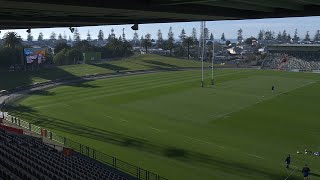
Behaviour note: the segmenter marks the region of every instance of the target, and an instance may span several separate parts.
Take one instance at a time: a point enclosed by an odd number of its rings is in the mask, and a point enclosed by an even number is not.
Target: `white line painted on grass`
[[[220,148],[224,148],[226,147],[217,144],[206,141],[204,141],[200,139],[190,137],[186,136],[185,137],[193,141],[199,142],[199,143],[212,145],[216,146]]]
[[[289,174],[287,178],[284,179],[286,180],[299,168],[295,168],[295,170],[294,168],[290,174]]]
[[[254,154],[246,153],[247,155],[261,159],[266,159],[264,157],[260,156]]]
[[[314,83],[316,82],[312,81],[311,82],[304,84],[300,86],[298,86],[288,91],[280,93],[277,93],[277,94],[266,97],[262,96],[265,97],[256,102],[252,104],[241,106],[239,106],[239,108],[232,111],[226,113],[222,113],[219,115],[213,114],[215,115],[210,115],[209,118],[213,118],[216,119],[230,117],[227,115],[233,114],[233,113],[241,111],[258,104],[267,100],[269,100],[273,98],[281,95],[285,93],[289,93],[290,92],[309,85]]]
[[[126,122],[124,123],[128,122],[128,121],[122,118],[120,118],[121,122]]]
[[[168,132],[166,130],[162,130],[157,128],[155,128],[151,126],[149,126],[149,128],[158,132]]]
[[[112,119],[114,119],[110,116],[106,115],[107,118]]]

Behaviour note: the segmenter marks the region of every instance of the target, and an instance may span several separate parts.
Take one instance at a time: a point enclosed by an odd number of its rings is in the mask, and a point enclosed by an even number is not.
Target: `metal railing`
[[[58,135],[51,131],[47,130],[46,129],[46,133],[43,137],[47,138],[60,144],[66,147],[70,148],[79,153],[102,163],[127,174],[140,180],[169,180],[156,174],[141,168],[106,154],[79,143],[71,140],[62,136]],[[6,113],[5,120],[18,126],[26,129],[37,134],[41,135],[42,128],[28,122],[12,116]]]

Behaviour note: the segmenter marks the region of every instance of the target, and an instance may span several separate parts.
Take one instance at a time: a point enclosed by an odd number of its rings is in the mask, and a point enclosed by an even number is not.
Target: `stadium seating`
[[[309,71],[314,70],[320,70],[320,61],[310,61],[301,59],[296,57],[290,56],[288,56],[289,61],[282,66],[281,69],[285,69],[289,70],[296,69]],[[270,54],[265,58],[262,69],[263,68],[265,68],[278,69],[278,68],[282,62],[282,54],[274,53],[275,54]]]
[[[65,156],[63,153],[59,152],[54,148],[43,143],[40,139],[24,135],[13,134],[3,129],[0,129],[0,179],[11,180],[32,180],[36,179],[47,180],[51,179],[55,180],[60,179],[99,180],[105,179],[106,180],[123,180],[136,179],[125,175],[111,168],[102,165],[95,161],[84,158],[79,155],[75,154],[71,156]]]

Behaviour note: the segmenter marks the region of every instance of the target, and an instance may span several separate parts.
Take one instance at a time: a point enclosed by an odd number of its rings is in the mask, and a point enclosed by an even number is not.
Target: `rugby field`
[[[216,86],[210,85],[210,71],[205,72],[206,79],[204,88],[200,87],[200,71],[180,71],[130,76],[118,78],[100,80],[74,85],[63,86],[46,91],[37,92],[19,102],[10,108],[11,113],[25,120],[40,126],[45,127],[59,134],[138,166],[159,174],[172,180],[198,180],[227,179],[233,180],[250,179],[262,179],[283,180],[290,175],[289,179],[301,179],[301,169],[304,164],[308,164],[313,174],[311,179],[320,179],[320,157],[308,155],[296,154],[297,150],[302,151],[306,148],[315,151],[320,151],[320,125],[319,114],[320,91],[319,74],[239,69],[215,70]],[[292,168],[288,170],[284,167],[284,160],[289,153],[292,157]],[[272,84],[277,88],[273,94],[271,88]]]

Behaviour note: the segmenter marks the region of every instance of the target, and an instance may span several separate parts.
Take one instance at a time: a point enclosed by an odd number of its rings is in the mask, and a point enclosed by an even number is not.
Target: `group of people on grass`
[[[303,175],[304,179],[305,180],[307,180],[310,174],[310,170],[311,171],[309,167],[306,165],[302,168],[302,171],[301,171]],[[288,155],[285,161],[286,165],[286,168],[291,168],[289,167],[291,162],[291,158],[290,155]]]

